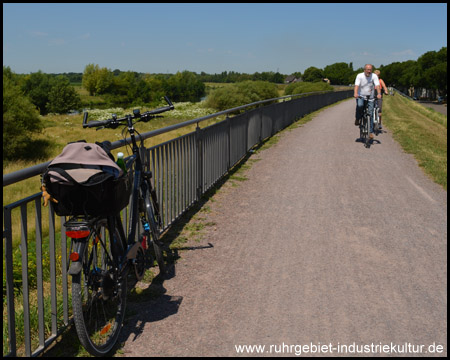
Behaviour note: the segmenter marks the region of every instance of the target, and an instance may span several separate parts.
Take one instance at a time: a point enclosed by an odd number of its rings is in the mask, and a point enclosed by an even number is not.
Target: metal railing
[[[304,94],[309,96],[290,95],[249,104],[146,133],[141,135],[144,139],[197,123],[196,131],[144,150],[146,167],[152,171],[156,190],[160,201],[163,224],[162,232],[167,229],[227,173],[235,165],[241,161],[252,148],[308,113],[352,96],[354,90],[335,92]],[[41,192],[4,206],[4,271],[3,314],[7,313],[7,327],[3,327],[3,356],[36,356],[43,352],[72,321],[69,312],[70,299],[67,272],[69,239],[65,235],[62,216],[57,223],[51,205],[48,210],[48,229],[43,230]],[[43,173],[50,162],[47,162],[3,176],[3,187]],[[222,115],[227,115],[225,120],[201,129],[198,123]],[[16,209],[20,210],[20,230],[14,230],[11,213]],[[34,232],[29,232],[28,205],[34,206]],[[130,138],[112,143],[112,148],[116,149],[130,142]],[[255,108],[235,116],[228,116],[233,113],[270,102],[270,105]],[[13,238],[19,237],[13,232],[20,232],[20,245],[17,249],[13,249]],[[32,328],[38,332],[32,340]],[[14,263],[14,256],[21,258]],[[124,222],[127,217],[124,209]]]

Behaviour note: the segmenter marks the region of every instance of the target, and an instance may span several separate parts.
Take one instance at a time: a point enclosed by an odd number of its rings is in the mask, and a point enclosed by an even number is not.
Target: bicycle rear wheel
[[[379,108],[377,107],[375,107],[373,116],[374,122],[374,133],[378,135],[379,131]]]
[[[83,266],[79,274],[73,275],[72,288],[72,303],[76,330],[81,343],[89,353],[95,356],[105,356],[112,350],[118,339],[125,313],[127,290],[127,273],[121,274],[117,260],[113,256],[111,247],[122,243],[119,230],[115,228],[111,237],[106,220],[101,220],[92,226],[85,251],[82,258]]]

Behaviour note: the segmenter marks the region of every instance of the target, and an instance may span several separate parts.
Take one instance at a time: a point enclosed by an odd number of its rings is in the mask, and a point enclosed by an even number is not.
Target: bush
[[[333,91],[333,87],[327,83],[323,82],[296,82],[298,83],[293,83],[287,86],[285,90],[285,95],[289,95],[300,94],[319,91]]]
[[[205,102],[205,106],[216,109],[220,111],[248,104],[259,101],[279,97],[276,84],[263,81],[251,81],[246,81],[219,88],[212,91]]]
[[[14,84],[10,78],[4,75],[3,78],[3,159],[10,160],[20,158],[26,156],[27,151],[26,146],[30,141],[31,134],[42,130],[42,126],[38,112],[35,107],[28,98],[22,92],[19,86]]]
[[[48,95],[49,101],[47,104],[47,111],[54,113],[67,113],[71,110],[80,110],[81,106],[81,100],[75,89],[71,86],[69,80],[63,76],[59,76],[52,80],[52,86],[50,91]]]
[[[200,98],[205,95],[205,86],[203,82],[195,75],[197,74],[187,71],[178,72],[173,76],[170,77],[167,81],[163,83],[163,88],[167,96],[173,101],[178,102],[185,101],[194,102],[199,101]]]
[[[25,76],[22,85],[22,89],[24,93],[38,109],[41,115],[45,115],[48,113],[47,106],[49,99],[49,94],[51,90],[52,86],[51,81],[51,76],[42,72],[43,71],[39,71]]]

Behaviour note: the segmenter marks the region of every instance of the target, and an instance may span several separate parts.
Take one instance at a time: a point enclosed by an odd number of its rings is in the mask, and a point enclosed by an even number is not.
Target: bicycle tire
[[[370,130],[370,114],[366,114],[365,127],[365,132],[366,136],[365,140],[366,146],[368,146],[370,141],[370,136],[369,138]]]
[[[159,241],[159,231],[160,229],[158,223],[155,218],[154,214],[155,212],[154,207],[156,205],[151,197],[147,194],[149,196],[145,196],[145,203],[147,211],[147,219],[149,222],[151,229],[151,233],[153,248],[155,254],[155,258],[158,264],[159,269],[161,274],[164,274],[166,271],[166,267],[163,255],[163,251],[160,245],[158,245]]]
[[[374,117],[374,133],[378,135],[379,131],[379,109],[377,106],[374,110],[373,119]]]
[[[369,130],[369,124],[370,118],[366,112],[365,111],[362,117],[359,129],[359,135],[361,139],[364,143],[367,143],[367,139],[369,138],[369,133],[368,128]]]
[[[75,326],[80,342],[89,353],[95,356],[106,356],[112,351],[119,337],[125,313],[127,293],[127,274],[120,274],[119,268],[113,259],[111,251],[112,244],[106,220],[105,218],[92,226],[83,258],[83,266],[81,272],[73,276],[72,283],[72,302]],[[120,243],[120,232],[115,228],[116,243]]]
[[[364,118],[363,116],[360,120],[360,127],[359,125],[360,131],[360,140],[364,141]]]

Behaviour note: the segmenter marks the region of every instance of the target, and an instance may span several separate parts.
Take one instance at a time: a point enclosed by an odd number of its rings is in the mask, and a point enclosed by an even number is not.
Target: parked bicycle
[[[146,269],[153,264],[155,258],[162,275],[165,271],[165,264],[163,256],[163,244],[159,241],[160,229],[162,224],[157,196],[151,181],[152,173],[145,169],[136,138],[135,124],[141,121],[146,122],[163,112],[173,110],[174,106],[169,99],[164,97],[169,105],[141,114],[139,110],[134,110],[132,114],[119,119],[114,115],[108,120],[87,122],[88,114],[84,113],[83,128],[114,128],[125,126],[131,137],[132,156],[127,159],[125,174],[121,176],[118,189],[124,192],[126,197],[124,202],[122,194],[115,193],[108,206],[95,215],[86,214],[86,201],[84,205],[84,214],[70,217],[65,223],[66,233],[72,240],[69,273],[72,277],[72,304],[76,330],[81,343],[91,355],[102,356],[110,354],[118,339],[125,313],[127,293],[127,277],[130,270],[134,272],[138,280],[142,278]],[[120,209],[127,205],[131,193],[128,234],[125,235],[120,215]],[[116,207],[117,200],[123,203]],[[67,215],[60,206],[59,211]],[[102,184],[102,190],[107,186]],[[101,214],[106,211],[107,215]]]

